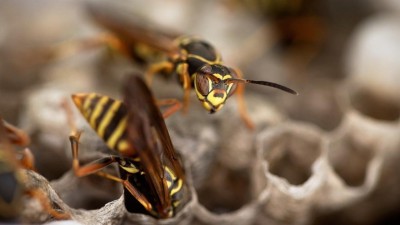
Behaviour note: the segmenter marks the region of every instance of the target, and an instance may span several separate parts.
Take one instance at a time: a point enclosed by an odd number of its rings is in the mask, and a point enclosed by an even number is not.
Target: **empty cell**
[[[263,150],[263,155],[264,159],[268,164],[269,172],[285,179],[291,184],[296,185],[300,185],[307,181],[311,176],[312,170],[312,165],[321,153],[320,145],[321,140],[319,135],[305,127],[290,127],[292,128],[287,128],[278,134],[266,139],[268,143],[264,143]]]
[[[346,133],[337,137],[332,140],[329,146],[328,155],[328,159],[335,172],[340,176],[347,185],[352,186],[359,186],[363,184],[366,176],[367,168],[369,163],[372,159],[374,151],[373,146],[364,144],[358,141],[350,134]]]
[[[210,211],[214,213],[220,214],[234,211],[238,209],[250,201],[250,179],[251,175],[249,170],[234,171],[222,166],[217,164],[212,170],[209,177],[204,183],[203,187],[198,190],[198,196],[200,204],[201,204]]]

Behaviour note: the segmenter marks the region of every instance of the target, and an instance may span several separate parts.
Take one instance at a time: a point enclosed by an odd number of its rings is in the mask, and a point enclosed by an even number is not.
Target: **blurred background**
[[[398,160],[400,156],[399,142],[400,88],[400,2],[395,0],[242,0],[199,1],[169,0],[133,1],[113,1],[118,8],[133,14],[139,14],[159,26],[163,31],[199,36],[212,43],[221,54],[227,65],[240,68],[247,79],[272,81],[290,87],[301,94],[296,96],[261,86],[246,85],[246,101],[258,129],[248,136],[245,126],[238,124],[223,125],[229,121],[223,115],[238,119],[234,97],[227,102],[227,107],[216,115],[209,115],[199,107],[196,99],[192,101],[190,115],[186,117],[179,113],[168,121],[173,141],[183,149],[188,145],[184,140],[210,141],[211,151],[206,160],[211,169],[195,182],[200,204],[216,214],[237,210],[262,192],[252,186],[258,179],[253,173],[252,165],[257,151],[256,140],[260,140],[260,133],[285,123],[300,123],[313,128],[318,134],[315,143],[301,138],[281,139],[290,146],[285,149],[318,149],[328,140],[329,149],[291,153],[276,161],[273,156],[264,158],[270,164],[270,173],[284,179],[294,187],[300,186],[315,173],[310,166],[320,157],[325,159],[347,188],[341,194],[339,189],[324,200],[324,192],[308,197],[318,199],[319,204],[307,201],[309,207],[301,217],[287,218],[271,211],[271,207],[285,208],[285,201],[274,205],[263,203],[263,216],[254,220],[255,224],[324,224],[400,224],[400,182]],[[63,194],[58,179],[64,179],[70,168],[70,151],[67,146],[69,130],[61,102],[74,92],[97,92],[117,98],[121,97],[121,84],[126,76],[133,71],[143,71],[143,68],[105,47],[89,49],[69,49],[61,54],[55,54],[57,46],[93,37],[104,32],[104,28],[98,25],[85,10],[84,1],[72,0],[1,0],[0,5],[0,116],[29,132],[33,141],[30,147],[36,157],[38,172],[53,182],[62,199],[72,207],[97,208],[120,196],[120,189],[110,182],[95,180],[116,189],[113,193],[92,192],[93,198],[76,202],[70,194]],[[157,79],[153,86],[156,96],[182,97],[182,91],[176,82]],[[196,133],[203,123],[214,131],[214,142]],[[235,137],[248,138],[251,147],[229,143]],[[349,192],[362,193],[356,198],[338,204],[335,200],[346,199]],[[212,191],[217,196],[229,188],[232,192],[216,200],[207,195]],[[369,164],[378,157],[382,160],[378,169],[369,169]],[[95,138],[86,144],[92,147],[101,142]],[[239,154],[231,148],[247,149]],[[305,160],[305,164],[295,167],[300,160]],[[327,181],[326,186],[336,186]],[[246,162],[235,162],[240,158]]]

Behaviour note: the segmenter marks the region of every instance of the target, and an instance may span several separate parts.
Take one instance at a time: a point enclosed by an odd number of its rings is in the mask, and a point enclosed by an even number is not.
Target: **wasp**
[[[86,165],[80,165],[78,158],[78,144],[81,133],[74,128],[70,136],[73,158],[73,168],[77,176],[83,176],[91,174],[96,174],[121,183],[124,188],[124,200],[126,209],[130,212],[146,214],[158,218],[168,218],[174,216],[185,204],[189,199],[188,187],[185,180],[184,170],[178,156],[175,152],[162,115],[150,91],[142,78],[133,75],[126,83],[124,90],[124,101],[115,100],[107,96],[94,93],[81,93],[72,95],[73,102],[91,126],[107,145],[118,154],[102,158]],[[117,163],[119,167],[120,177],[101,171],[105,167],[113,163]]]
[[[123,10],[116,10],[118,7],[111,7],[95,3],[87,3],[87,10],[90,15],[96,22],[104,27],[110,32],[92,40],[91,45],[89,41],[85,42],[86,47],[96,45],[94,43],[106,45],[122,53],[134,61],[143,65],[147,65],[147,70],[146,75],[148,83],[150,84],[153,76],[158,73],[169,75],[177,75],[178,79],[184,90],[183,103],[175,101],[170,105],[171,111],[176,111],[183,107],[183,111],[187,111],[191,89],[194,89],[198,99],[206,110],[210,113],[214,113],[222,109],[227,99],[236,92],[241,117],[249,128],[253,128],[254,126],[247,113],[244,100],[244,84],[248,83],[267,86],[279,89],[289,93],[297,95],[296,91],[282,85],[266,81],[259,81],[244,79],[241,70],[226,66],[222,59],[221,55],[212,44],[207,41],[197,37],[180,35],[175,32],[166,32],[131,14],[127,16]]]
[[[18,152],[13,146],[27,146],[30,142],[29,136],[21,130],[0,118],[0,200],[0,221],[18,221],[23,207],[23,198],[26,196],[37,199],[41,204],[44,210],[57,219],[64,219],[69,218],[69,214],[59,212],[52,208],[51,204],[45,193],[42,190],[34,188],[27,188],[25,184],[27,178],[24,170],[34,170],[34,159],[32,154],[28,148],[25,148],[22,152]]]

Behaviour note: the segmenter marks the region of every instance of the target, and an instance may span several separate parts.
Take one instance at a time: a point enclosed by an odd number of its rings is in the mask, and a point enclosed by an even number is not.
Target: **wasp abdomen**
[[[131,148],[126,140],[127,136],[126,132],[127,118],[127,112],[126,108],[122,102],[111,98],[110,97],[92,93],[93,94],[74,94],[72,97],[74,102],[85,118],[100,137],[104,140],[108,147],[122,153],[127,151]]]

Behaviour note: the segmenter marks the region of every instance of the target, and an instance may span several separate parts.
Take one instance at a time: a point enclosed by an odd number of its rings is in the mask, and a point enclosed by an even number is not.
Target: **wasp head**
[[[206,64],[197,71],[194,75],[194,82],[195,90],[199,100],[202,102],[204,108],[211,113],[219,111],[223,106],[228,97],[234,92],[234,85],[236,84],[225,82],[228,80],[236,76],[235,75],[232,70],[224,66],[218,64],[210,65]]]

